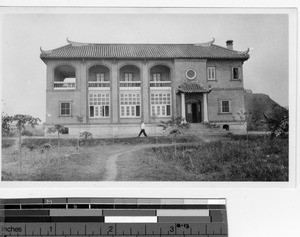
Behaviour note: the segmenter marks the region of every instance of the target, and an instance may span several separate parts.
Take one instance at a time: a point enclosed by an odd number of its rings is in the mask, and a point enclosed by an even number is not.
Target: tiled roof
[[[186,82],[182,84],[178,87],[178,91],[180,92],[187,93],[206,93],[210,92],[210,89],[206,89],[204,86],[199,83],[193,82]]]
[[[99,44],[79,43],[73,42],[68,40],[69,44],[59,48],[46,51],[41,49],[41,53],[40,57],[43,59],[84,59],[82,58],[91,59],[176,59],[183,59],[187,58],[202,59],[236,59],[247,60],[249,57],[248,51],[241,52],[232,50],[219,46],[213,44],[214,41],[200,44]]]

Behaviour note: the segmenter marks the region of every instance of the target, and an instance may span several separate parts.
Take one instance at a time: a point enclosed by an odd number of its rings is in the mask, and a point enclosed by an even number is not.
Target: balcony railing
[[[54,89],[67,89],[71,90],[76,88],[76,83],[74,82],[54,82]]]
[[[153,88],[153,87],[158,88],[162,88],[171,87],[171,81],[150,81],[150,87]]]
[[[109,89],[110,87],[110,81],[100,81],[102,82],[94,81],[89,81],[88,83],[88,87],[90,88],[105,89]]]
[[[141,86],[141,81],[121,81],[119,82],[120,84],[120,88],[134,88],[139,89]]]

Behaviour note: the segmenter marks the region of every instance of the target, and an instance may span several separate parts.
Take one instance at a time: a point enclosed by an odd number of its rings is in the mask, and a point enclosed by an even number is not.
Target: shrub
[[[33,133],[32,132],[27,130],[23,130],[21,134],[23,136],[33,136]]]
[[[2,148],[8,148],[14,145],[15,143],[16,142],[12,139],[2,139]]]
[[[28,144],[26,147],[31,151],[35,150],[36,148],[37,150],[37,146],[34,144]]]

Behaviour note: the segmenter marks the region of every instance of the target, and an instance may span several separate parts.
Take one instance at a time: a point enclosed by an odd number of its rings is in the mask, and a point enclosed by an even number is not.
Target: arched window
[[[74,67],[67,65],[62,65],[57,67],[56,67],[54,71],[54,89],[75,89],[76,87],[76,72]]]
[[[168,88],[171,87],[170,68],[166,66],[162,65],[156,65],[150,69],[150,88],[160,87],[164,87]]]
[[[120,89],[124,88],[127,89],[131,88],[132,89],[140,89],[141,85],[140,73],[140,69],[137,67],[133,65],[125,65],[127,66],[123,66],[120,70],[120,74],[119,72],[120,78],[119,76]]]
[[[99,88],[110,89],[110,71],[106,66],[100,65],[94,65],[96,66],[92,66],[89,70],[89,74],[88,76],[89,80],[88,85],[89,83],[89,88],[94,88],[92,89]]]

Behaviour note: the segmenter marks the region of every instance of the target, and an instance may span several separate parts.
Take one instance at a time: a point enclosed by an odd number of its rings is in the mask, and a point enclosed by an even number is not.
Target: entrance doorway
[[[191,101],[186,103],[186,118],[187,122],[192,123],[200,123],[202,121],[201,116],[201,103],[198,101]]]

